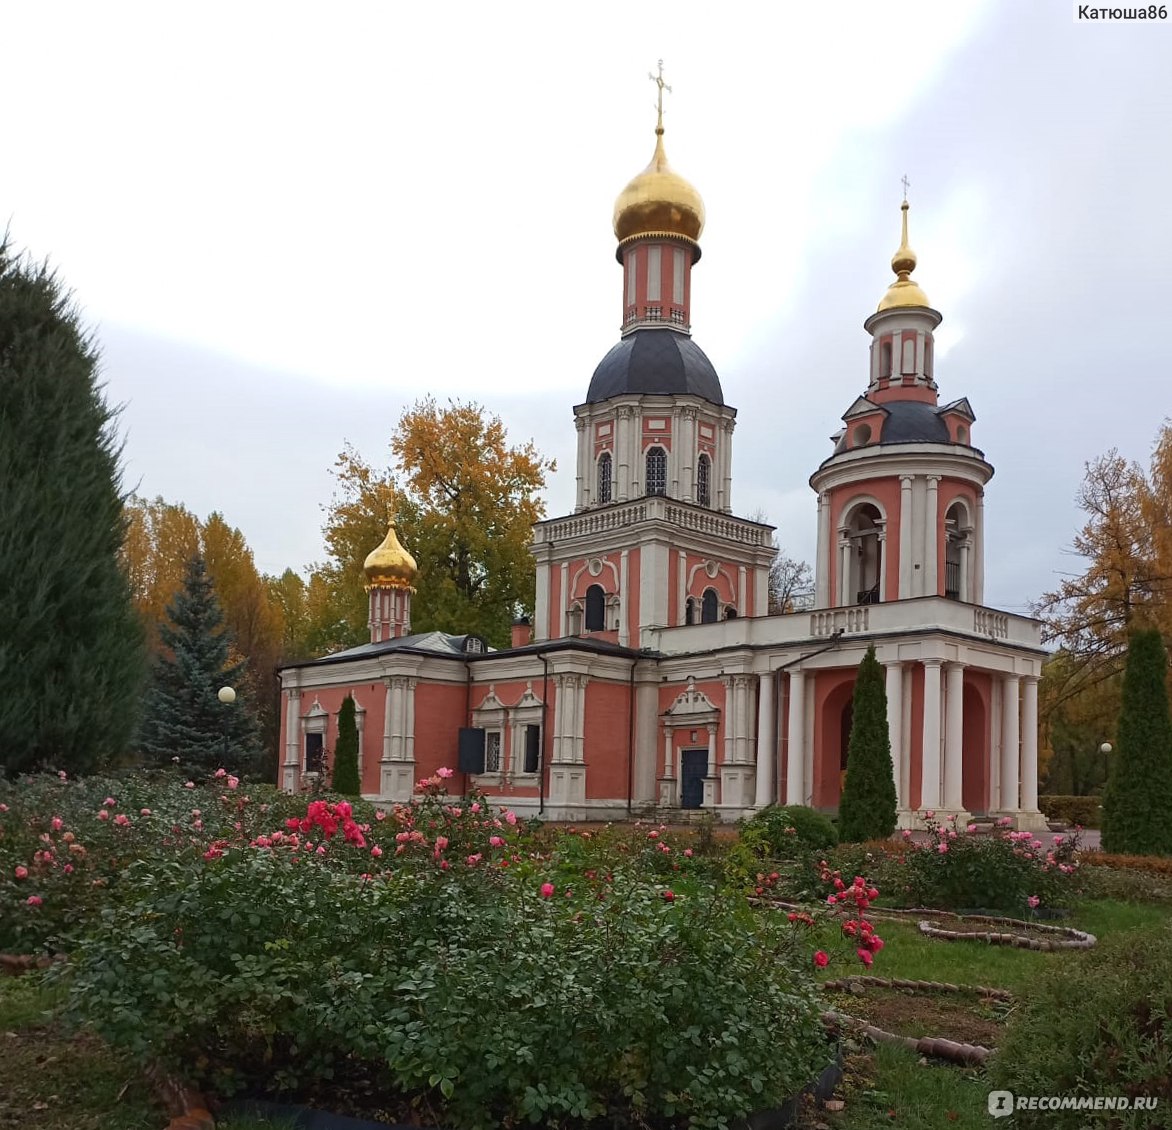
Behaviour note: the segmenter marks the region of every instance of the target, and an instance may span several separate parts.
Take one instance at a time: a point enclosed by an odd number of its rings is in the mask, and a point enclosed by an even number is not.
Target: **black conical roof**
[[[620,395],[692,395],[722,406],[724,402],[719,378],[710,360],[689,336],[669,329],[640,329],[625,337],[608,352],[593,373],[585,403],[597,403]]]

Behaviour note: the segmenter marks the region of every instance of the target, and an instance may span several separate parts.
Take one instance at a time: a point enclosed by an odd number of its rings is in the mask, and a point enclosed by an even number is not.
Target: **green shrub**
[[[749,848],[762,856],[780,859],[793,859],[812,852],[829,850],[837,844],[838,836],[834,825],[826,815],[806,806],[771,806],[760,810],[742,824],[741,839]]]
[[[859,666],[853,694],[853,714],[848,750],[847,772],[839,804],[838,838],[844,842],[860,842],[890,836],[895,830],[897,801],[890,744],[884,671],[871,644]]]
[[[356,705],[352,696],[348,694],[343,701],[338,718],[338,735],[335,748],[332,781],[334,791],[344,796],[357,797],[361,792],[358,764],[359,742],[356,719]]]
[[[1172,932],[1165,926],[1116,935],[1085,954],[1053,964],[1030,984],[989,1067],[990,1086],[1026,1095],[1158,1097],[1161,1110],[1117,1116],[1111,1126],[1143,1127],[1168,1126],[1168,1105],[1172,1097]],[[1050,1130],[1080,1130],[1098,1122],[1085,1111],[1016,1111],[1012,1125]]]
[[[1038,798],[1039,808],[1049,820],[1060,820],[1069,825],[1076,825],[1086,828],[1099,828],[1101,819],[1102,806],[1100,797],[1052,795],[1043,795]]]

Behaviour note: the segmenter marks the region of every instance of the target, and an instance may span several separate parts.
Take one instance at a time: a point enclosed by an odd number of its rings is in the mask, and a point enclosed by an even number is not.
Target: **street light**
[[[1103,755],[1109,755],[1113,750],[1112,744],[1109,742],[1103,742],[1098,749]]]
[[[231,706],[236,700],[236,692],[232,686],[223,686],[218,692],[218,699],[225,706]],[[225,711],[223,730],[223,761],[226,765],[229,754],[229,729],[230,715]]]

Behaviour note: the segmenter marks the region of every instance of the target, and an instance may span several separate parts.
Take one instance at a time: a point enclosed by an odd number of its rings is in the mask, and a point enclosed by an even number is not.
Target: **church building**
[[[539,522],[532,533],[537,592],[533,621],[515,625],[511,647],[492,651],[479,637],[411,632],[411,593],[426,583],[393,527],[366,560],[371,642],[282,670],[281,786],[293,792],[330,757],[344,696],[357,702],[362,792],[372,800],[408,802],[418,782],[442,766],[461,767],[456,787],[476,787],[521,814],[574,822],[649,815],[676,820],[701,809],[731,821],[773,802],[836,810],[844,777],[856,667],[871,644],[886,670],[888,717],[900,826],[921,827],[924,816],[1009,817],[1020,828],[1045,828],[1037,803],[1038,683],[1044,653],[1037,621],[984,606],[984,489],[994,470],[974,441],[975,414],[966,398],[938,395],[932,337],[942,319],[916,281],[904,200],[901,241],[891,264],[896,277],[864,324],[871,346],[859,359],[864,390],[847,408],[829,454],[808,480],[818,499],[815,601],[809,610],[770,615],[767,600],[773,528],[733,513],[732,445],[736,419],[714,367],[692,336],[691,275],[698,262],[706,212],[698,191],[671,168],[665,155],[661,105],[652,162],[621,191],[613,213],[621,273],[621,338],[599,363],[573,418],[578,438],[574,512]]]

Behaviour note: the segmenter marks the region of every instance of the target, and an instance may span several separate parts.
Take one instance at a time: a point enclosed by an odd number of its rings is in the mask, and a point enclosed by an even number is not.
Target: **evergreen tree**
[[[154,663],[140,746],[148,760],[163,765],[177,757],[186,772],[206,773],[220,767],[236,771],[252,771],[260,754],[255,716],[243,692],[245,662],[231,659],[231,636],[224,627],[222,612],[201,556],[189,561],[182,588],[167,609],[167,620],[159,631],[164,650]],[[220,702],[219,691],[226,686],[234,688],[237,698],[231,705]]]
[[[125,532],[115,412],[107,405],[97,378],[99,353],[54,275],[13,255],[0,233],[0,690],[0,773],[14,774],[39,768],[86,772],[125,754],[137,725],[145,665],[143,637],[119,555]]]
[[[1172,731],[1166,682],[1169,661],[1159,630],[1143,630],[1131,636],[1124,676],[1116,748],[1113,754],[1103,803],[1102,846],[1108,852],[1141,855],[1172,855]]]
[[[839,807],[839,838],[841,842],[858,842],[889,837],[894,831],[896,824],[896,797],[887,718],[887,704],[883,669],[871,645],[859,667],[854,690],[852,727],[850,735],[846,777]]]
[[[359,741],[356,720],[356,706],[352,696],[347,695],[342,704],[338,719],[338,734],[334,755],[332,786],[333,790],[344,795],[358,797],[361,790],[358,766]]]

